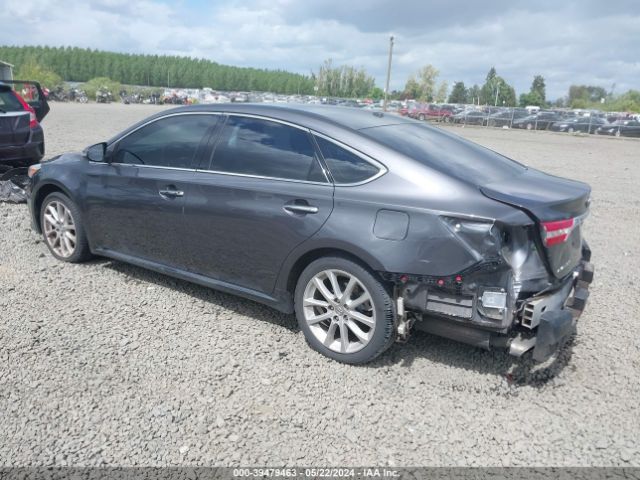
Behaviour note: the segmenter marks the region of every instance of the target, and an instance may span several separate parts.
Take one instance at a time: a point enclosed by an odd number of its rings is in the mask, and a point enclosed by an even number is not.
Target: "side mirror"
[[[105,142],[102,142],[97,144],[90,146],[85,149],[83,153],[90,161],[97,162],[105,162],[106,154],[106,148],[107,146]]]

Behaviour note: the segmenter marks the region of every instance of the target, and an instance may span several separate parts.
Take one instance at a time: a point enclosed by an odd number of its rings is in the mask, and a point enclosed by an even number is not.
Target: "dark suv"
[[[330,357],[350,364],[373,360],[397,339],[405,340],[414,327],[486,348],[504,348],[517,357],[532,349],[535,360],[545,359],[574,331],[576,320],[584,308],[594,269],[580,229],[589,209],[590,189],[586,184],[544,174],[442,130],[399,116],[338,107],[230,105],[186,107],[165,111],[136,124],[110,140],[32,167],[29,203],[33,224],[56,259],[78,263],[94,254],[126,262],[262,302],[284,312],[294,313],[311,347]]]
[[[0,175],[9,170],[19,167],[26,167],[38,163],[45,154],[44,134],[40,123],[49,111],[49,107],[43,91],[37,82],[17,81],[0,81]],[[15,89],[20,90],[19,94]]]

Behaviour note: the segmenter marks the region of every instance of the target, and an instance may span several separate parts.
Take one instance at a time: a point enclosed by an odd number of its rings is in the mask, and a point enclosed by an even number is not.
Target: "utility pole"
[[[389,54],[388,61],[386,84],[384,95],[383,111],[387,111],[387,106],[389,87],[391,70],[392,56],[394,41],[393,34],[390,38]]]

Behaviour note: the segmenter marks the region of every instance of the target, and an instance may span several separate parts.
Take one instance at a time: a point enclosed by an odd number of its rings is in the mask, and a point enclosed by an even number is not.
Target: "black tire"
[[[422,114],[421,113],[418,117],[418,118],[420,121],[424,121],[425,120],[425,116]]]
[[[79,263],[87,260],[92,257],[84,228],[81,214],[77,205],[68,197],[60,192],[55,192],[48,195],[43,201],[40,212],[40,224],[42,231],[44,242],[53,256],[58,260],[71,263]],[[47,206],[54,201],[61,203],[68,209],[71,214],[75,227],[75,234],[76,240],[75,247],[72,254],[66,257],[60,255],[55,251],[45,233],[45,224],[44,217]]]
[[[318,259],[307,266],[298,279],[294,296],[296,317],[299,325],[305,336],[307,342],[313,349],[322,354],[337,361],[349,364],[363,364],[371,361],[380,355],[394,343],[395,337],[395,310],[392,297],[379,279],[367,269],[356,263],[343,257],[333,256]],[[303,310],[303,298],[306,287],[316,274],[331,269],[340,270],[354,276],[364,285],[371,295],[373,307],[376,317],[375,327],[372,336],[367,344],[359,351],[352,353],[342,353],[329,349],[314,335],[306,321]]]

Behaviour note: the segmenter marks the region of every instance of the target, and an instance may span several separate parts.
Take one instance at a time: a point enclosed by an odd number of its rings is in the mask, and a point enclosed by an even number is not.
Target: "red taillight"
[[[29,125],[32,129],[38,126],[38,123],[35,111],[20,95],[15,92],[13,92],[16,97],[23,107],[25,111],[28,111],[30,115],[30,121]]]
[[[566,241],[571,233],[575,225],[575,221],[572,217],[571,219],[547,222],[542,222],[543,232],[542,230],[543,244],[548,247],[562,243]]]

